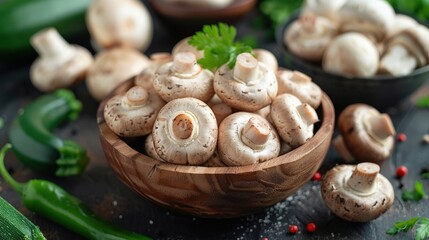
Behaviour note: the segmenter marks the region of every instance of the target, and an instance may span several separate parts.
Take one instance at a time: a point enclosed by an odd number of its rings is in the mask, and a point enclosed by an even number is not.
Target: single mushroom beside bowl
[[[293,194],[312,178],[313,174],[319,169],[329,148],[333,132],[335,115],[333,106],[327,95],[323,94],[321,106],[318,108],[321,120],[318,124],[314,136],[301,146],[283,155],[258,163],[242,166],[215,167],[182,165],[159,161],[147,155],[143,149],[144,139],[139,143],[119,137],[108,127],[104,118],[103,110],[106,103],[111,96],[122,94],[134,86],[134,80],[129,80],[116,88],[99,106],[97,117],[100,139],[107,161],[120,179],[133,190],[156,203],[173,210],[184,212],[195,216],[215,218],[228,218],[242,216],[260,211],[275,204]]]

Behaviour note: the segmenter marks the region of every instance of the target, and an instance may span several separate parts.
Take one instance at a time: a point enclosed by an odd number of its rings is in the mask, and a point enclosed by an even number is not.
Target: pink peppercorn
[[[407,176],[408,170],[406,166],[399,166],[396,170],[396,176],[399,178],[401,178],[405,176],[406,174]]]
[[[320,172],[316,172],[313,176],[313,178],[312,176],[313,181],[320,181],[322,178],[322,174]]]
[[[296,234],[297,233],[299,229],[297,225],[293,225],[289,226],[289,232],[292,234]]]
[[[306,230],[311,233],[315,232],[316,231],[316,227],[315,223],[308,223],[306,227]]]
[[[397,140],[400,142],[405,142],[407,139],[407,135],[403,133],[399,133],[397,136]]]

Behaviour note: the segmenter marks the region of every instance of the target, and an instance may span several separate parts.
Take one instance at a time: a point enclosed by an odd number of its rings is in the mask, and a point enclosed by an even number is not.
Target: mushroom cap
[[[383,40],[393,26],[395,15],[394,10],[388,2],[383,0],[375,0],[371,1],[363,0],[349,0],[339,9],[338,13],[340,17],[341,27],[341,31],[346,32],[358,32],[371,35],[378,41]]]
[[[278,88],[277,81],[274,72],[269,69],[266,65],[256,60],[251,64],[255,69],[249,71],[255,71],[254,75],[242,80],[236,77],[234,72],[238,67],[237,65],[239,60],[237,60],[236,66],[232,70],[226,65],[224,65],[216,71],[214,79],[214,91],[224,103],[235,109],[252,112],[260,109],[270,104],[277,94]],[[255,77],[255,80],[250,78]]]
[[[322,96],[322,91],[320,87],[311,80],[311,78],[303,73],[296,71],[291,71],[284,69],[279,69],[276,73],[278,84],[278,95],[285,93],[291,94],[295,96],[303,103],[307,103],[315,109],[320,105]]]
[[[141,73],[136,76],[135,81],[134,81],[136,86],[137,85],[144,87],[145,89],[149,89],[153,88],[153,81],[155,74],[160,67],[166,63],[172,61],[172,57],[170,53],[162,52],[158,52],[150,55],[150,62],[148,66],[143,69]]]
[[[61,88],[66,88],[84,79],[87,72],[93,63],[93,58],[90,52],[86,49],[80,46],[75,45],[71,45],[70,48],[73,48],[74,53],[66,62],[59,62],[54,59],[49,59],[41,57],[37,58],[33,63],[30,69],[30,78],[33,85],[38,89],[42,91],[52,91]]]
[[[174,61],[165,64],[160,67],[157,72],[154,79],[153,85],[158,94],[167,102],[178,98],[191,97],[199,99],[205,102],[209,101],[214,96],[213,81],[213,73],[207,69],[203,69],[199,64],[197,64],[195,55],[190,52],[181,52],[174,57]],[[186,66],[185,70],[189,67],[190,69],[183,72],[179,69],[182,64]]]
[[[167,103],[159,112],[152,131],[154,144],[156,151],[163,160],[170,163],[178,164],[201,165],[211,157],[216,148],[216,144],[218,136],[218,126],[214,114],[208,105],[196,98],[186,97],[188,98],[178,98]]]
[[[278,156],[280,149],[280,140],[274,127],[264,118],[256,114],[245,112],[236,112],[225,118],[219,126],[218,153],[222,162],[229,166],[239,166],[248,165],[260,162],[263,162]],[[256,125],[262,125],[262,129],[268,131],[264,133],[267,141],[256,148],[243,141],[243,132],[250,119],[254,120]]]
[[[386,124],[379,127],[387,127],[386,131],[392,134],[385,134],[390,136],[384,137],[378,137],[373,132],[378,129],[369,129],[371,128],[368,121],[371,117],[381,116],[381,113],[374,108],[368,105],[360,103],[356,103],[348,106],[343,110],[339,116],[337,124],[345,145],[352,156],[359,162],[372,162],[380,164],[390,157],[394,146],[394,137],[393,139],[394,130],[390,118],[388,118]]]
[[[227,165],[223,163],[218,154],[216,150],[211,157],[203,164],[203,166],[208,167],[227,167]]]
[[[417,25],[418,25],[418,22],[416,20],[409,16],[401,14],[396,14],[395,16],[394,23],[387,36],[387,38],[389,38],[406,29],[413,28]]]
[[[233,0],[164,0],[162,1],[167,2],[175,4],[180,4],[197,6],[215,8],[222,8],[227,6],[233,2]]]
[[[332,40],[337,34],[337,25],[328,19],[323,17],[307,13],[308,14],[303,14],[289,26],[285,32],[283,41],[293,54],[303,59],[314,61],[319,61],[321,60],[325,50]]]
[[[187,37],[181,40],[173,47],[172,52],[173,57],[177,55],[178,53],[183,52],[190,52],[194,53],[197,59],[200,59],[204,57],[204,51],[201,51],[197,49],[193,46],[188,43],[191,37]]]
[[[96,43],[103,48],[110,48],[116,46],[126,46],[132,48],[138,49],[142,51],[146,50],[151,42],[153,33],[153,25],[151,16],[143,3],[136,0],[94,0],[87,10],[86,20],[89,33]]]
[[[315,14],[321,16],[334,20],[337,20],[338,16],[338,10],[344,5],[347,0],[306,0],[303,5],[302,13],[306,13],[310,12]]]
[[[147,135],[151,132],[158,113],[165,103],[153,90],[147,90],[139,86],[135,86],[130,88],[125,95],[117,95],[108,100],[104,109],[104,116],[106,123],[113,132],[122,137],[134,137]]]
[[[86,83],[88,89],[91,95],[97,100],[101,100],[107,96],[115,87],[124,81],[140,73],[145,68],[150,65],[148,58],[137,50],[124,47],[117,47],[100,52],[96,55],[94,63],[89,69],[87,74]]]
[[[314,128],[314,123],[318,121],[317,113],[315,111],[309,104],[301,102],[298,98],[293,95],[285,93],[277,96],[271,105],[270,116],[282,140],[292,147],[295,148],[303,144],[315,134],[313,132]]]
[[[162,158],[157,154],[153,141],[153,136],[154,135],[150,134],[148,135],[147,136],[145,140],[144,147],[144,148],[148,156],[152,157],[152,158],[157,160],[163,162]]]
[[[257,60],[265,64],[271,71],[276,72],[278,68],[278,63],[277,59],[272,52],[264,49],[258,48],[260,49],[253,49],[252,52],[255,56]]]
[[[322,198],[329,209],[339,217],[348,221],[359,222],[366,222],[375,219],[388,210],[392,205],[394,201],[394,192],[391,183],[382,174],[377,174],[374,180],[373,191],[367,194],[363,194],[355,190],[347,183],[356,168],[356,165],[337,165],[325,174],[321,187]]]
[[[370,77],[376,74],[379,63],[379,53],[375,45],[366,37],[359,33],[352,32],[346,33],[340,35],[333,40],[327,48],[324,54],[322,62],[322,66],[325,71],[342,75],[360,77]]]

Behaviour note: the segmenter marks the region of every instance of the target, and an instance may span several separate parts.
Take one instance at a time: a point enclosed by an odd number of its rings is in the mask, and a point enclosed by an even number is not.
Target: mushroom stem
[[[375,180],[380,170],[380,166],[374,163],[366,162],[362,163],[358,163],[356,167],[349,179],[347,181],[348,186],[352,189],[356,191],[360,195],[369,195],[373,193],[374,192],[375,184]]]
[[[298,106],[297,105],[297,110],[303,121],[309,126],[319,121],[318,115],[317,114],[315,110],[309,104],[305,103],[302,104]]]
[[[127,92],[122,98],[122,106],[126,109],[130,109],[134,107],[137,107],[142,106],[146,104],[149,98],[149,94],[147,90],[144,88],[140,86],[135,86],[130,89]]]
[[[387,53],[383,56],[380,62],[380,69],[382,72],[386,72],[394,76],[405,75],[413,71],[418,65],[417,60],[413,55],[409,53],[408,49],[402,45],[395,45],[389,49]]]
[[[312,32],[315,30],[316,26],[316,15],[311,13],[305,13],[307,14],[303,14],[299,19],[299,23],[300,22],[302,27],[305,32]]]
[[[255,58],[249,53],[243,53],[238,55],[236,60],[236,64],[233,71],[233,78],[238,81],[245,83],[248,85],[252,85],[258,81],[259,70],[258,65],[258,60]]]
[[[270,132],[270,127],[266,124],[258,119],[254,117],[251,117],[246,124],[242,130],[241,137],[242,140],[246,145],[255,150],[260,150],[264,149],[264,146],[267,142],[269,138]]]
[[[55,62],[59,64],[69,59],[73,56],[74,50],[64,39],[58,32],[55,28],[49,28],[38,33],[33,36],[30,40],[31,44],[41,57],[51,58],[55,58]]]
[[[383,113],[383,114],[372,115],[366,118],[365,119],[365,126],[369,135],[375,139],[377,141],[382,142],[387,138],[394,135],[395,134],[395,130],[392,122],[391,119],[388,114]]]
[[[345,161],[346,163],[350,163],[354,162],[355,159],[354,158],[349,151],[346,145],[345,144],[343,137],[340,135],[339,135],[333,139],[332,144],[334,148],[340,155]]]
[[[173,64],[172,68],[174,72],[184,78],[187,77],[191,77],[200,72],[201,68],[197,63],[195,54],[194,54],[190,52],[180,52],[174,57]]]
[[[290,78],[293,82],[300,83],[304,84],[309,83],[311,82],[311,78],[307,75],[301,72],[297,71],[293,71],[291,76]]]
[[[172,128],[174,136],[178,139],[184,140],[189,138],[191,137],[194,130],[194,126],[195,126],[193,117],[188,114],[184,113],[181,113],[176,116],[173,120]]]

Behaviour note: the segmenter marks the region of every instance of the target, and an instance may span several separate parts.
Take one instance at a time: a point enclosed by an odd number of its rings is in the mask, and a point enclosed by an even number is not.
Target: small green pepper
[[[57,223],[70,230],[75,232],[88,239],[95,240],[148,240],[152,238],[146,236],[131,232],[112,225],[98,218],[77,198],[73,196],[57,185],[51,182],[37,179],[31,180],[26,183],[20,183],[14,180],[7,171],[4,164],[4,158],[7,151],[13,146],[7,144],[0,150],[0,173],[6,182],[10,184],[13,189],[19,193],[24,206],[28,209]]]
[[[89,160],[85,150],[75,142],[68,140],[64,140],[54,135],[51,131],[64,121],[76,119],[82,108],[81,102],[76,99],[71,91],[62,89],[55,92],[41,96],[31,103],[22,109],[9,130],[9,137],[16,155],[25,165],[36,171],[51,174],[55,173],[56,176],[62,177],[80,174],[85,168]]]

